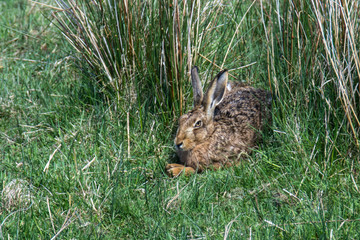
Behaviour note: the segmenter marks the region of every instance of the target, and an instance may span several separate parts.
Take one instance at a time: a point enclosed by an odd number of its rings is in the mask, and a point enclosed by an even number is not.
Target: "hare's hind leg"
[[[183,173],[187,176],[191,175],[191,174],[195,173],[195,170],[193,168],[189,167],[184,167],[186,166],[179,164],[174,163],[166,165],[166,170],[167,174],[171,177],[176,177],[182,174]]]

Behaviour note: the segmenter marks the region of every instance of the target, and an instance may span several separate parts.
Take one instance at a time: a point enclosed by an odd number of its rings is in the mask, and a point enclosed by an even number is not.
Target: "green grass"
[[[295,15],[287,16],[282,22],[297,41],[292,43],[288,35],[279,36],[274,19],[278,19],[274,11],[262,13],[260,4],[256,3],[245,18],[233,49],[225,62],[225,67],[234,68],[254,62],[253,66],[230,72],[254,85],[269,88],[269,80],[274,94],[273,123],[269,132],[264,133],[264,140],[252,156],[236,167],[175,179],[168,178],[164,172],[165,163],[175,161],[175,153],[172,147],[180,107],[167,98],[162,106],[159,98],[145,97],[153,90],[150,79],[136,94],[146,94],[133,101],[130,95],[134,86],[123,86],[124,99],[101,91],[101,87],[93,82],[93,72],[82,62],[77,61],[72,46],[64,39],[51,16],[50,9],[21,0],[0,2],[0,188],[2,192],[0,204],[0,239],[140,239],[313,239],[358,239],[360,225],[359,152],[353,132],[337,96],[337,81],[322,45],[315,51],[311,40],[317,36],[312,24],[313,16],[309,5],[301,6],[309,14],[302,16],[304,32],[297,30],[291,19],[297,20]],[[210,11],[208,20],[230,21],[226,31],[212,30],[203,36],[203,42],[195,50],[221,66],[226,50],[239,22],[251,4],[238,4],[233,8],[219,8],[218,14]],[[191,89],[187,80],[185,59],[189,56],[184,56],[184,62],[179,79],[173,80],[183,90],[184,110],[191,107]],[[127,69],[126,76],[137,77],[135,87],[144,83],[143,76],[156,78],[161,71],[155,63],[149,63],[149,69],[137,74],[136,69]],[[219,69],[197,54],[192,63],[200,66],[203,76],[209,77]],[[6,194],[10,183],[18,178],[17,193]],[[351,102],[359,114],[358,93],[354,87],[354,97]],[[171,92],[166,84],[161,89],[156,81],[153,87],[167,94]],[[359,82],[355,72],[344,72],[347,78]],[[280,5],[285,17],[288,6]],[[301,48],[290,47],[301,42]],[[209,25],[205,20],[199,28]],[[356,130],[356,120],[350,117]],[[344,62],[337,61],[337,67]]]

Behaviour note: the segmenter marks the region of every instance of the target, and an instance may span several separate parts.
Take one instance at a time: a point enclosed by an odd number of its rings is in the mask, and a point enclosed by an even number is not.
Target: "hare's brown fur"
[[[244,155],[250,154],[252,149],[256,147],[256,143],[259,141],[260,137],[259,131],[263,129],[264,125],[271,120],[270,107],[271,109],[271,96],[269,92],[264,90],[258,89],[233,82],[226,87],[227,79],[227,72],[223,71],[219,73],[210,85],[209,89],[204,98],[203,95],[196,67],[192,71],[194,94],[194,109],[181,116],[179,120],[179,126],[175,140],[175,144],[180,161],[182,165],[168,165],[167,170],[169,174],[174,176],[179,174],[183,170],[186,174],[189,172],[200,172],[207,168],[218,168],[222,166],[229,166],[236,162]]]

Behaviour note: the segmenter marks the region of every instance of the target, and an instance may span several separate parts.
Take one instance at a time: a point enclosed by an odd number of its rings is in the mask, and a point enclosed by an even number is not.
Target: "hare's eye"
[[[202,121],[200,120],[198,121],[194,124],[195,129],[196,128],[198,128],[202,126]]]

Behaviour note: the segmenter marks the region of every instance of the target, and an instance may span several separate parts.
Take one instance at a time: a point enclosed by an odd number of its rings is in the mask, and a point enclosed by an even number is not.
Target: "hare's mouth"
[[[184,144],[182,142],[179,144],[175,144],[175,147],[176,151],[185,151],[184,148]]]
[[[180,144],[176,144],[175,147],[178,149],[183,149],[184,144],[181,142]]]
[[[187,151],[191,151],[195,146],[193,142],[194,141],[191,141],[187,139],[182,139],[184,140],[178,139],[176,139],[178,140],[174,142],[174,144],[176,151],[186,152]]]
[[[179,143],[181,144],[175,144],[175,147],[176,151],[181,152],[186,152],[190,150],[184,143]]]

